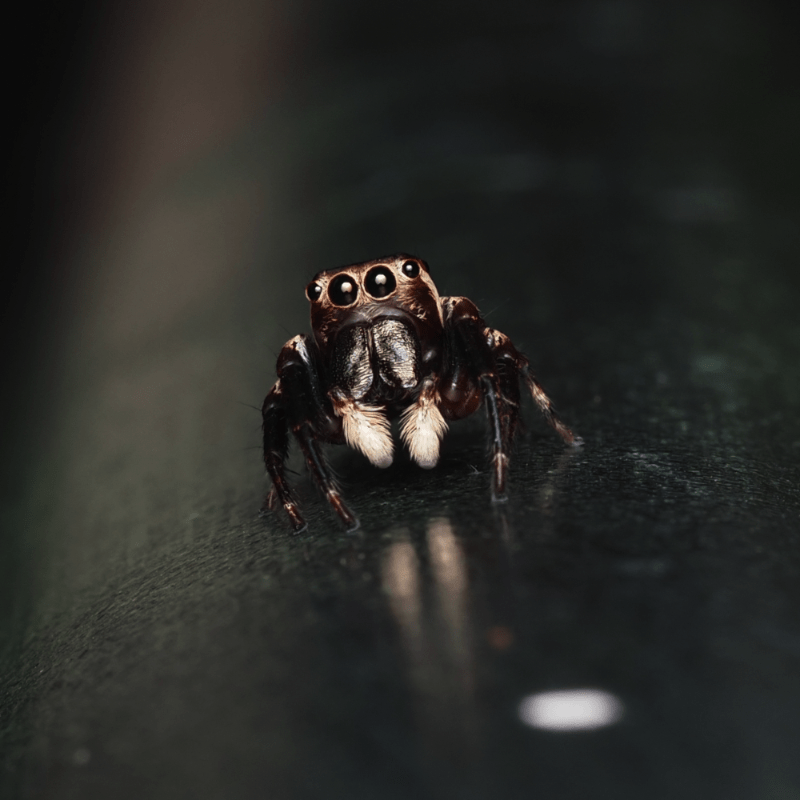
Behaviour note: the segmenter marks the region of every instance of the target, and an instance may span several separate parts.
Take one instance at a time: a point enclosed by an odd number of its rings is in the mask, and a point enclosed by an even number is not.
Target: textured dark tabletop
[[[62,110],[67,140],[45,310],[24,322],[39,335],[15,398],[4,449],[0,678],[0,795],[30,798],[349,798],[666,798],[789,800],[800,797],[800,175],[796,35],[783,5],[751,2],[411,3],[380,15],[366,2],[267,4],[241,1],[105,15],[81,46],[92,49],[72,116]],[[466,295],[527,354],[563,417],[586,441],[581,450],[566,449],[529,404],[511,468],[509,504],[491,506],[483,415],[452,426],[436,470],[421,471],[402,454],[389,470],[374,470],[358,453],[335,447],[329,455],[362,528],[348,535],[316,493],[296,453],[290,463],[310,529],[295,537],[283,516],[257,514],[267,488],[259,450],[261,401],[273,382],[276,352],[293,334],[309,331],[304,285],[317,270],[400,251],[425,257],[443,294]],[[552,730],[530,698],[573,689],[601,691],[617,715],[593,730]],[[585,698],[574,724],[604,712]]]

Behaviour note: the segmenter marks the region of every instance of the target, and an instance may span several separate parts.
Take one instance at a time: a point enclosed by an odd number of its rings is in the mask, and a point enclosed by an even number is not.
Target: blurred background
[[[146,1],[18,10],[9,28],[20,49],[11,74],[9,180],[11,253],[4,285],[0,585],[0,784],[10,797],[519,797],[528,796],[800,798],[800,611],[800,277],[800,105],[796,14],[791,3],[641,0],[370,4],[362,2]],[[442,294],[467,295],[527,353],[565,420],[586,439],[585,449],[565,452],[531,408],[512,466],[509,507],[490,508],[482,419],[453,426],[437,470],[423,474],[404,459],[380,474],[341,447],[331,457],[363,528],[346,535],[292,457],[310,532],[294,538],[281,516],[257,517],[266,488],[259,450],[260,404],[274,380],[275,356],[285,341],[308,328],[305,283],[318,270],[399,251],[426,258]],[[606,693],[577,696],[587,731],[548,730],[534,698],[575,689]]]

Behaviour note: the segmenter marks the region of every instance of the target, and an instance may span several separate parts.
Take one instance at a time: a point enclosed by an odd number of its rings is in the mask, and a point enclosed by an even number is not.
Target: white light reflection
[[[427,532],[428,551],[432,571],[435,577],[439,605],[446,628],[446,642],[449,656],[458,675],[463,689],[471,692],[474,687],[474,673],[472,661],[472,649],[469,632],[467,563],[459,542],[447,518],[435,518],[430,521]]]
[[[406,531],[402,530],[398,535],[399,540],[392,544],[388,549],[382,565],[383,583],[388,596],[392,611],[399,624],[408,650],[417,655],[421,646],[421,620],[422,608],[419,569],[419,561]]]
[[[564,731],[595,730],[615,723],[621,719],[624,709],[622,702],[614,695],[608,692],[596,689],[574,689],[536,693],[523,698],[518,707],[518,715],[525,724],[541,730]]]
[[[386,549],[381,565],[382,582],[404,652],[411,693],[412,707],[423,750],[433,759],[448,762],[478,752],[474,689],[475,683],[474,652],[469,613],[469,581],[466,556],[449,521],[442,517],[429,520],[424,541],[413,543],[408,529],[396,528],[390,534],[394,540]]]

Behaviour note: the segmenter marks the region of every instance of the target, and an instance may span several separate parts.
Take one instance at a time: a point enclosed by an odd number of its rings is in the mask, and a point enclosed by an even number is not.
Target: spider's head
[[[315,337],[323,348],[342,325],[373,320],[382,317],[407,317],[418,327],[441,330],[442,320],[438,291],[430,276],[428,265],[421,259],[405,254],[396,255],[319,272],[306,288],[306,294],[311,304],[311,321]]]

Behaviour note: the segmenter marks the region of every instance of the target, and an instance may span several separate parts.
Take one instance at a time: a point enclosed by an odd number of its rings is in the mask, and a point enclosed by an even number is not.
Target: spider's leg
[[[519,354],[516,350],[508,337],[492,329],[486,329],[485,334],[493,353],[500,394],[500,400],[502,408],[501,419],[503,439],[508,449],[511,447],[520,417],[520,371],[518,361]]]
[[[322,389],[322,381],[314,354],[313,345],[305,336],[297,336],[284,347],[278,359],[278,372],[281,386],[286,396],[284,408],[289,427],[298,441],[311,473],[320,490],[345,525],[352,530],[358,527],[358,520],[342,499],[335,481],[321,451],[319,441],[342,441],[342,423],[334,414],[329,400]]]
[[[304,530],[307,526],[285,476],[285,463],[289,449],[288,423],[284,409],[281,385],[279,380],[265,398],[262,408],[263,449],[265,466],[273,487],[265,501],[263,510],[274,509],[278,501],[287,513],[296,533]]]
[[[485,374],[479,377],[483,391],[484,403],[489,418],[493,468],[492,485],[492,501],[497,502],[503,502],[507,501],[506,486],[506,480],[510,455],[511,442],[504,434],[504,429],[511,427],[507,421],[507,414],[499,390],[497,376]]]
[[[497,330],[487,329],[488,338],[490,339],[495,356],[503,392],[508,399],[514,401],[519,409],[519,379],[524,380],[534,400],[547,421],[567,444],[579,445],[583,444],[583,440],[576,436],[561,420],[556,412],[550,399],[533,376],[528,359],[516,349],[509,337]]]
[[[583,439],[572,432],[562,421],[556,412],[551,401],[531,372],[529,364],[526,358],[520,355],[521,362],[520,367],[521,374],[526,383],[533,398],[549,425],[561,436],[565,443],[575,446],[583,446]]]
[[[447,371],[454,376],[464,367],[480,391],[488,418],[492,466],[492,498],[494,502],[503,502],[507,499],[506,490],[506,480],[514,431],[518,420],[519,398],[518,388],[514,389],[515,371],[504,361],[500,364],[485,324],[473,303],[465,298],[446,298],[444,304],[447,359]]]
[[[318,486],[339,517],[351,532],[359,527],[358,519],[348,507],[342,498],[330,469],[325,460],[317,441],[308,425],[302,425],[295,433],[310,470]]]

